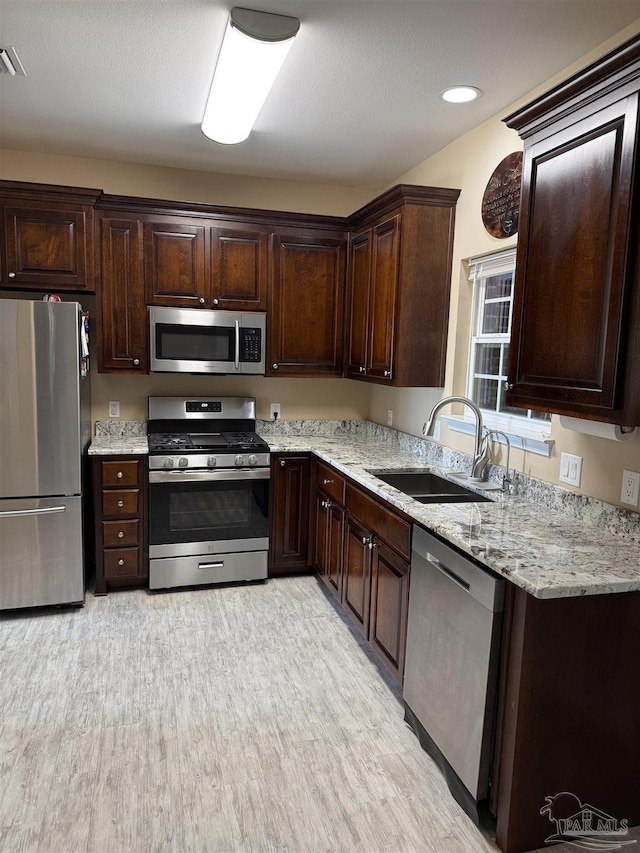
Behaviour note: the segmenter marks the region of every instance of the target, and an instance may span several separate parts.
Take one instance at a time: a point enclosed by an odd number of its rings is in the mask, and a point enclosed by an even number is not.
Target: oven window
[[[174,531],[209,531],[213,529],[245,528],[250,524],[251,514],[251,496],[247,489],[209,492],[172,492],[169,497],[169,528]]]
[[[156,324],[156,356],[161,359],[180,360],[227,361],[233,360],[235,341],[235,329],[216,326],[209,327],[191,326],[178,326],[171,324]]]
[[[226,540],[235,540],[268,537],[268,506],[269,480],[235,480],[226,481],[167,483],[153,483],[149,485],[149,542],[154,545]]]

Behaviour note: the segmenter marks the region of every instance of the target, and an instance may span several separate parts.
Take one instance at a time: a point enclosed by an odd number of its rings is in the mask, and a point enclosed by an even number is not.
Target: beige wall
[[[111,194],[197,202],[245,207],[261,208],[339,216],[347,216],[367,202],[376,193],[364,188],[266,179],[244,176],[225,175],[133,163],[74,157],[42,153],[0,150],[0,179],[17,180],[96,188]]]
[[[109,193],[347,216],[379,193],[366,189],[211,174],[146,165],[4,150],[0,152],[0,178],[101,188]],[[303,380],[256,378],[156,376],[136,377],[94,374],[92,383],[93,419],[106,419],[109,399],[121,402],[121,419],[145,418],[147,397],[152,394],[246,394],[257,397],[258,417],[268,417],[269,402],[281,402],[283,419],[308,418],[369,418],[386,425],[388,408],[393,410],[393,426],[419,436],[426,415],[443,393],[442,389],[391,389],[345,380]],[[515,241],[494,239],[485,232],[480,215],[481,198],[489,176],[504,156],[523,147],[516,133],[506,128],[500,118],[536,94],[531,93],[391,183],[405,182],[462,189],[456,216],[448,356],[444,393],[464,393],[471,305],[471,286],[466,277],[465,259],[489,251],[507,248]],[[622,444],[568,432],[554,419],[551,432],[556,444],[550,459],[519,452],[512,454],[517,469],[552,482],[557,482],[560,451],[575,453],[584,458],[581,492],[619,504],[623,468],[640,471],[640,436]],[[541,92],[640,30],[639,21],[536,90]],[[443,442],[469,453],[472,439],[447,431],[443,423]]]

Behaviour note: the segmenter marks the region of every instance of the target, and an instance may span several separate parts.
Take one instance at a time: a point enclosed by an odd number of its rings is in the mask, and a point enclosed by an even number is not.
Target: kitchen
[[[120,420],[145,421],[148,396],[247,396],[257,398],[257,419],[268,421],[270,402],[279,401],[283,421],[369,421],[385,425],[392,410],[393,427],[417,437],[432,407],[444,392],[439,388],[394,388],[342,379],[296,379],[261,377],[216,377],[153,375],[132,376],[92,373],[92,421],[109,421],[109,401],[120,403]],[[97,186],[112,194],[158,198],[180,198],[268,209],[307,210],[313,198],[313,212],[347,217],[379,193],[353,188],[300,186],[290,182],[283,186],[271,181],[223,177],[144,166],[70,157],[60,154],[3,150],[1,178],[61,185]],[[501,119],[518,105],[510,105],[497,116],[464,135],[393,182],[463,189],[457,204],[453,260],[453,274],[444,393],[462,393],[465,389],[471,295],[466,260],[512,244],[516,241],[497,241],[486,234],[479,216],[480,201],[489,175],[502,158],[521,145],[516,133],[503,126]],[[638,436],[622,443],[564,430],[556,417],[551,421],[552,455],[543,457],[513,449],[511,466],[521,473],[556,485],[561,451],[577,455],[584,459],[580,493],[619,506],[622,472],[639,470]],[[541,92],[637,32],[633,25],[602,44],[543,86]],[[444,444],[463,454],[470,454],[472,438],[446,430],[441,422]],[[533,95],[527,94],[520,103],[527,103]]]

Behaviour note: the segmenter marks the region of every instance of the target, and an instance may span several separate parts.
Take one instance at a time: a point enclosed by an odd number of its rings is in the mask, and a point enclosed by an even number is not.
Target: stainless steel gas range
[[[148,430],[149,450],[149,585],[151,590],[243,581],[265,580],[267,575],[270,458],[268,445],[255,433],[255,399],[226,397],[150,397]]]

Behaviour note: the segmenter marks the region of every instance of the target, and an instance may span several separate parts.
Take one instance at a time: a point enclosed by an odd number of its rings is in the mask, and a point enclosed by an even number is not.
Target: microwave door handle
[[[237,319],[235,322],[235,369],[239,371],[240,365],[240,325]]]

